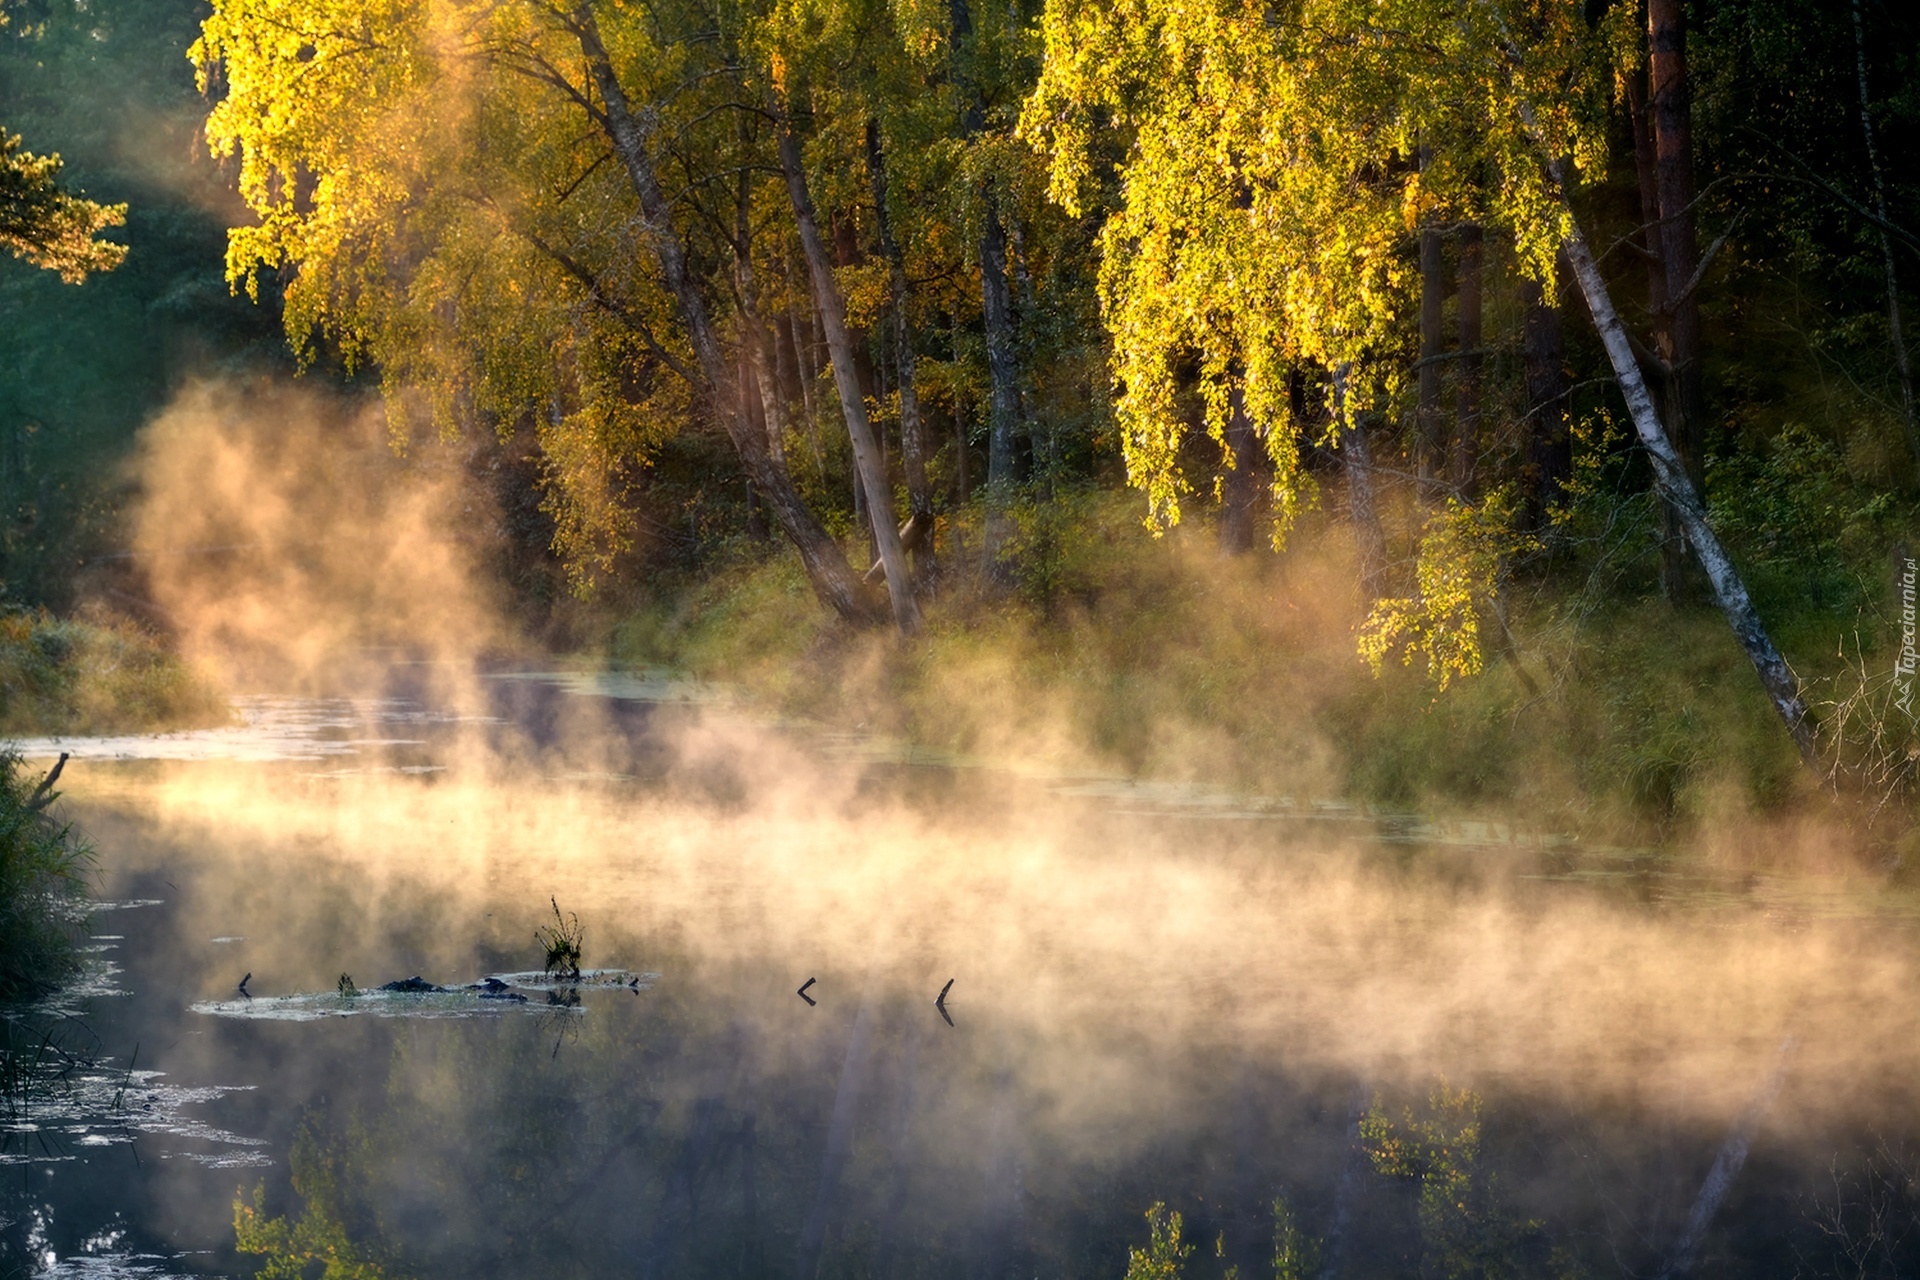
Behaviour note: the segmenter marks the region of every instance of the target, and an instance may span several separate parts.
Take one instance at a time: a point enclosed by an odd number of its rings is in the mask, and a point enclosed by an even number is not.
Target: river
[[[1332,805],[947,758],[755,718],[710,692],[644,676],[493,671],[446,685],[395,665],[379,699],[247,698],[235,728],[152,738],[25,743],[32,756],[68,750],[65,810],[98,847],[100,905],[86,980],[14,1029],[0,1199],[4,1261],[21,1274],[100,1277],[293,1275],[384,1276],[1082,1276],[1121,1280],[1156,1202],[1183,1213],[1191,1276],[1274,1274],[1276,1219],[1295,1274],[1359,1276],[1911,1273],[1920,1123],[1913,900],[1873,875],[1775,873]],[[581,975],[546,973],[537,931],[578,925]],[[416,975],[442,991],[381,991]]]

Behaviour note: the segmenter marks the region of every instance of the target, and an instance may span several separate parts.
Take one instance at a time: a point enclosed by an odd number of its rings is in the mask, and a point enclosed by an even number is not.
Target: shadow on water
[[[240,726],[161,739],[75,744],[70,786],[111,878],[90,974],[62,1006],[6,1024],[0,1251],[18,1274],[370,1276],[1093,1276],[1456,1276],[1912,1274],[1916,1265],[1916,956],[1909,905],[1874,887],[1725,874],[1671,859],[1320,804],[991,770],[746,722],[710,696],[642,677],[493,675],[459,713],[431,711],[404,669],[379,699],[245,703]]]

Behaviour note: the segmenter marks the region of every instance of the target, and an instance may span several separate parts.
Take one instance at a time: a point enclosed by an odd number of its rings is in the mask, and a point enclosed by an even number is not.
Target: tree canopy
[[[830,527],[848,493],[901,627],[911,629],[930,578],[907,570],[899,507],[931,517],[935,476],[955,509],[984,478],[986,567],[1000,575],[1019,475],[1041,493],[1112,440],[1155,531],[1176,525],[1198,497],[1247,511],[1258,475],[1276,547],[1330,479],[1346,492],[1375,609],[1362,650],[1425,655],[1440,682],[1478,670],[1489,624],[1512,646],[1500,593],[1518,559],[1562,555],[1577,417],[1617,414],[1639,438],[1671,594],[1686,547],[1803,749],[1806,707],[1708,510],[1708,330],[1730,351],[1754,314],[1723,303],[1764,236],[1814,239],[1804,200],[1857,226],[1848,255],[1865,274],[1884,256],[1885,298],[1856,324],[1884,322],[1910,407],[1896,255],[1911,194],[1876,159],[1914,120],[1903,99],[1874,102],[1860,15],[1828,12],[1816,24],[1838,54],[1850,21],[1858,75],[1827,80],[1820,136],[1859,129],[1871,172],[1832,173],[1787,147],[1763,169],[1733,99],[1793,78],[1776,36],[1804,19],[1753,0],[1702,0],[1689,20],[1675,0],[1056,0],[1042,8],[853,2],[386,4],[374,0],[219,0],[195,47],[215,154],[237,157],[240,192],[258,220],[231,233],[228,276],[246,289],[277,273],[294,346],[377,368],[395,415],[536,436],[562,549],[586,585],[635,552],[634,501],[654,460],[685,437],[723,436],[747,491],[787,532],[822,600],[852,618],[878,609]],[[1574,299],[1595,325],[1580,357],[1560,326]],[[1762,194],[1777,187],[1803,202],[1774,217]],[[930,406],[952,413],[952,441],[931,434]]]

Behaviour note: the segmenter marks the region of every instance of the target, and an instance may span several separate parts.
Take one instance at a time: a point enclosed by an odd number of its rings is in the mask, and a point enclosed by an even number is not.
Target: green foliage
[[[0,749],[0,1001],[19,1001],[51,990],[78,970],[75,935],[83,926],[86,879],[94,857],[91,847],[68,826],[46,812],[47,794],[35,795],[39,780],[26,770],[17,752]]]
[[[153,637],[126,624],[105,625],[57,618],[43,610],[0,610],[0,731],[14,735],[132,732],[223,723],[231,713],[224,698]]]
[[[1183,1217],[1156,1201],[1144,1214],[1149,1226],[1149,1239],[1145,1248],[1129,1248],[1125,1280],[1184,1280],[1187,1260],[1195,1252],[1192,1246],[1183,1243]],[[1273,1264],[1275,1280],[1304,1280],[1317,1271],[1320,1255],[1319,1242],[1301,1232],[1284,1197],[1274,1200]],[[1225,1280],[1236,1280],[1239,1268],[1230,1266],[1224,1270]],[[1224,1238],[1216,1243],[1216,1256],[1224,1256]]]
[[[298,1218],[267,1216],[265,1184],[256,1187],[251,1200],[234,1200],[235,1242],[239,1252],[264,1256],[259,1280],[389,1280],[394,1276],[374,1250],[355,1241],[347,1225],[347,1195],[345,1162],[335,1153],[325,1150],[310,1121],[297,1129],[289,1156],[293,1189],[306,1202]]]
[[[1849,568],[1884,554],[1902,506],[1887,489],[1860,483],[1849,472],[1844,457],[1832,441],[1795,422],[1764,441],[1743,436],[1741,446],[1709,473],[1710,514],[1725,540],[1758,570],[1755,583],[1776,598],[1793,591],[1816,605],[1839,610],[1859,603],[1861,591]]]
[[[1272,1209],[1274,1221],[1273,1262],[1275,1280],[1305,1280],[1318,1274],[1322,1252],[1319,1241],[1303,1232],[1298,1225],[1290,1206],[1283,1196],[1273,1202]]]
[[[188,371],[258,369],[286,363],[262,343],[277,335],[277,314],[229,297],[221,275],[222,224],[235,203],[223,176],[192,142],[203,108],[181,55],[198,20],[194,7],[146,0],[38,0],[7,6],[15,20],[0,30],[0,94],[7,128],[62,159],[61,180],[106,205],[125,206],[124,263],[76,289],[56,276],[0,254],[0,324],[4,324],[6,358],[0,361],[0,603],[71,610],[126,562],[102,555],[126,548],[120,516],[134,489],[129,461],[137,434]],[[138,586],[117,577],[111,585],[138,595]]]
[[[1480,635],[1481,617],[1495,608],[1503,567],[1510,558],[1539,547],[1538,540],[1515,531],[1516,503],[1512,488],[1501,487],[1472,505],[1453,498],[1429,519],[1421,537],[1416,560],[1417,595],[1377,600],[1361,629],[1358,652],[1377,677],[1387,656],[1399,647],[1403,665],[1410,665],[1417,654],[1425,654],[1429,678],[1443,691],[1455,678],[1477,676],[1485,664]]]
[[[1149,1242],[1144,1248],[1129,1248],[1128,1265],[1124,1280],[1182,1280],[1185,1260],[1193,1253],[1193,1248],[1182,1243],[1182,1216],[1177,1212],[1169,1211],[1163,1203],[1155,1203],[1145,1214],[1149,1229]]]
[[[1046,10],[1047,59],[1022,127],[1051,156],[1054,197],[1077,209],[1096,180],[1101,125],[1122,131],[1121,200],[1102,233],[1101,287],[1129,480],[1147,493],[1149,527],[1170,528],[1190,487],[1180,461],[1188,424],[1178,405],[1184,368],[1198,375],[1205,431],[1221,444],[1236,403],[1243,405],[1270,454],[1276,546],[1291,526],[1303,497],[1291,379],[1304,370],[1328,371],[1328,407],[1336,424],[1397,395],[1406,369],[1405,327],[1415,278],[1405,249],[1422,222],[1473,220],[1509,233],[1525,271],[1552,288],[1554,257],[1571,226],[1570,211],[1543,171],[1543,160],[1570,154],[1585,172],[1604,166],[1610,52],[1573,3],[1490,3],[1456,6],[1347,0],[1298,0],[1277,10],[1236,0],[1194,4],[1142,0],[1060,1]]]
[[[23,150],[21,138],[0,128],[0,247],[38,267],[55,271],[65,283],[79,284],[92,272],[110,271],[125,259],[126,245],[96,239],[101,230],[125,225],[126,205],[103,205],[63,191],[59,180],[63,161],[57,154],[42,156]]]

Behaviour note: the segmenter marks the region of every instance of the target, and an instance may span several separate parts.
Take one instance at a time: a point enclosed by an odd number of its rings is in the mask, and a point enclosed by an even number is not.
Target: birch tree
[[[1603,170],[1614,73],[1634,15],[1621,5],[1596,27],[1576,0],[1297,0],[1272,6],[1233,0],[1060,0],[1047,10],[1048,63],[1026,117],[1029,134],[1052,153],[1056,197],[1073,203],[1090,184],[1097,128],[1127,130],[1122,207],[1107,225],[1103,281],[1131,479],[1147,491],[1153,522],[1176,520],[1187,485],[1178,465],[1173,363],[1181,350],[1198,351],[1208,388],[1207,429],[1219,439],[1226,428],[1231,370],[1245,368],[1246,402],[1273,455],[1281,532],[1303,486],[1274,384],[1280,370],[1303,358],[1389,388],[1397,378],[1387,353],[1396,319],[1408,306],[1406,241],[1438,210],[1506,236],[1523,271],[1553,300],[1556,259],[1564,252],[1601,337],[1662,498],[1673,510],[1727,620],[1797,747],[1810,759],[1814,739],[1796,677],[1772,643],[1664,425],[1574,212],[1575,183]]]
[[[727,178],[778,173],[767,130],[736,127],[763,107],[742,73],[739,12],[666,5],[643,13],[616,5],[390,5],[377,0],[221,0],[193,51],[206,90],[219,93],[206,129],[215,154],[238,156],[240,191],[259,221],[230,233],[228,277],[249,290],[262,270],[285,273],[289,338],[304,351],[329,338],[349,361],[378,366],[397,415],[423,397],[446,429],[474,411],[504,424],[532,416],[560,491],[561,539],[602,564],[620,551],[618,471],[693,419],[716,421],[800,556],[817,596],[845,618],[872,612],[845,555],[797,492],[772,429],[755,356],[766,327],[750,287],[756,243],[731,215],[739,188]]]

